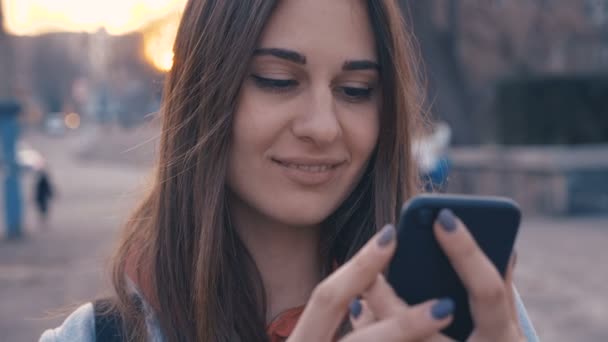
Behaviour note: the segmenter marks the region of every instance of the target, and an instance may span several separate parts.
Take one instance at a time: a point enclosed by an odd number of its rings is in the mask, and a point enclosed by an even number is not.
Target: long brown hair
[[[265,292],[255,263],[228,220],[225,180],[231,141],[233,113],[240,88],[247,74],[250,60],[265,26],[276,5],[277,0],[190,0],[185,8],[174,47],[174,65],[167,78],[161,115],[162,129],[158,159],[152,189],[129,220],[113,265],[113,283],[118,296],[117,304],[128,328],[128,340],[145,341],[146,333],[144,319],[131,299],[125,273],[128,268],[137,270],[137,280],[148,285],[147,300],[156,304],[155,313],[167,341],[233,341],[238,338],[249,341],[266,341],[265,320]],[[404,25],[397,1],[369,0],[367,4],[377,46],[383,94],[379,140],[364,176],[345,202],[324,223],[320,254],[326,262],[325,273],[329,273],[333,260],[342,263],[355,253],[383,224],[396,221],[402,202],[415,193],[417,188],[410,152],[411,141],[421,109],[415,51],[411,37]]]

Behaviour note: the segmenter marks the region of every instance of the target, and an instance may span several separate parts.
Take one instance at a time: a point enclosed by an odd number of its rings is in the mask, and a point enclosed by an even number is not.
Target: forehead
[[[325,57],[349,59],[357,58],[376,59],[375,42],[366,6],[364,0],[280,0],[262,35],[260,45],[262,47],[274,47],[291,49],[305,54],[308,60],[315,61]]]

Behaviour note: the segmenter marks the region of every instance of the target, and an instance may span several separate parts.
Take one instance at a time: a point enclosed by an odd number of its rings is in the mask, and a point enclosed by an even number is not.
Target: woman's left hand
[[[437,239],[463,283],[468,293],[470,307],[475,328],[468,341],[473,342],[502,342],[525,341],[518,318],[512,280],[515,259],[513,255],[504,280],[501,275],[477,244],[463,223],[448,210],[443,210],[434,226],[434,232]],[[363,309],[359,319],[352,322],[354,329],[360,329],[374,321],[373,311],[365,304],[365,293],[363,299]],[[436,335],[425,342],[451,341],[442,335]]]

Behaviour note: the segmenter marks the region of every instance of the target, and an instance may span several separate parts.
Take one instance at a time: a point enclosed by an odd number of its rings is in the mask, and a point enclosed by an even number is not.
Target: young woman
[[[397,2],[388,0],[190,0],[186,7],[175,45],[175,61],[167,81],[162,116],[163,127],[154,186],[130,221],[114,264],[114,285],[118,296],[107,312],[118,312],[125,341],[303,341],[443,341],[440,331],[450,323],[453,304],[449,299],[438,299],[410,307],[396,296],[382,275],[396,247],[394,223],[402,203],[417,192],[415,169],[409,153],[420,110],[413,42],[403,23]],[[511,283],[512,266],[506,283],[474,243],[463,224],[446,210],[435,227],[438,238],[469,290],[476,328],[471,341],[524,341],[529,325]],[[60,328],[45,332],[40,341],[93,341],[100,336],[91,302],[76,310]]]

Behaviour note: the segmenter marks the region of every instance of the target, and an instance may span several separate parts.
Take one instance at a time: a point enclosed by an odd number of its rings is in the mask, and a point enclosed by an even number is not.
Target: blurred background
[[[427,133],[416,141],[414,149],[420,171],[429,191],[500,195],[514,198],[522,207],[524,219],[517,247],[516,283],[543,341],[608,341],[607,253],[608,239],[608,0],[402,0],[404,10],[418,38],[427,79],[430,121]],[[108,292],[107,261],[122,224],[145,188],[160,130],[155,116],[161,102],[163,80],[172,63],[172,44],[185,0],[0,0],[0,174],[2,189],[0,259],[0,341],[35,341],[44,329],[57,326],[74,306]]]

